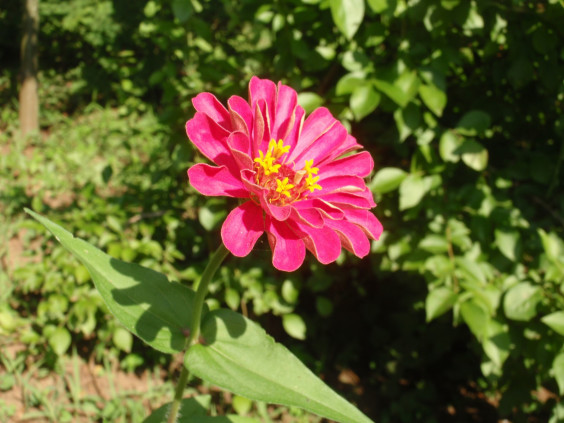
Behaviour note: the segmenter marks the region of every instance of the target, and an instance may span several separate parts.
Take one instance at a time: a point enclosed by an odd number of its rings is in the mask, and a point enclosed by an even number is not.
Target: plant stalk
[[[186,354],[191,346],[197,342],[199,336],[202,311],[209,284],[218,268],[229,252],[223,244],[215,251],[207,265],[200,279],[193,304],[192,323],[189,334],[186,341]],[[168,417],[167,423],[176,423],[181,402],[188,378],[188,371],[184,364],[175,390],[175,393]]]

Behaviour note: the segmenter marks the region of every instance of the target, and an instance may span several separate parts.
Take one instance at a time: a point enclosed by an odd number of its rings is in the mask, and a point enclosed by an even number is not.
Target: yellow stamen
[[[294,185],[289,183],[289,178],[285,177],[281,182],[278,178],[276,181],[277,185],[276,192],[278,192],[288,197],[290,197],[291,196],[289,190],[290,190],[295,187],[294,186]]]
[[[315,177],[312,177],[311,174],[306,178],[306,187],[311,191],[309,192],[314,192],[315,189],[321,190],[323,188],[316,182],[319,180],[319,176]]]

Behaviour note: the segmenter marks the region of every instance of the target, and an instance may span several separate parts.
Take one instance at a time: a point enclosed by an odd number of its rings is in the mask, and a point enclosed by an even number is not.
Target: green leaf
[[[125,329],[121,327],[117,327],[114,331],[112,338],[112,340],[115,346],[122,351],[129,353],[131,350],[133,342],[133,338],[130,332]]]
[[[514,286],[507,291],[504,298],[504,310],[506,317],[513,320],[522,321],[530,321],[536,314],[536,308],[538,304],[542,299],[542,291],[538,286],[534,286],[528,282],[523,282]]]
[[[330,0],[330,6],[333,19],[337,27],[349,40],[353,38],[363,20],[365,9],[364,0]]]
[[[456,127],[457,132],[463,135],[470,136],[475,136],[481,134],[490,127],[491,123],[491,119],[489,114],[483,111],[479,110],[473,110],[468,112],[461,118]]]
[[[192,4],[190,0],[172,0],[172,7],[173,13],[176,19],[181,23],[183,23],[187,21],[193,13],[194,11]]]
[[[429,185],[426,180],[417,174],[409,174],[401,183],[399,189],[399,209],[404,210],[416,206],[421,200],[429,189]]]
[[[185,422],[189,421],[187,419],[203,416],[205,416],[212,400],[210,395],[202,395],[194,397],[182,399],[179,411],[180,416],[179,423]],[[166,422],[171,403],[168,403],[155,410],[152,414],[143,421],[143,423],[159,423]]]
[[[488,325],[490,318],[485,309],[472,300],[463,302],[460,306],[461,315],[464,320],[474,335],[481,341],[484,339],[487,334]]]
[[[26,209],[27,213],[44,225],[66,249],[70,251],[88,269],[96,287],[110,310],[123,326],[154,348],[165,353],[173,353],[183,351],[186,341],[185,330],[191,326],[191,311],[194,293],[190,289],[178,283],[170,283],[165,275],[132,263],[128,263],[115,259],[79,238],[74,238],[73,235],[58,225],[30,210]]]
[[[361,120],[375,110],[379,103],[381,98],[381,94],[375,90],[371,84],[359,86],[354,90],[350,98],[350,107],[357,121]]]
[[[439,287],[429,292],[427,296],[425,306],[427,323],[443,314],[452,308],[456,300],[457,296],[449,287]]]
[[[559,353],[553,361],[552,368],[553,373],[559,388],[560,395],[564,395],[564,352]]]
[[[283,299],[290,304],[295,304],[299,296],[300,288],[299,284],[296,280],[292,279],[287,279],[283,282],[281,291]]]
[[[505,257],[512,261],[516,261],[519,250],[519,241],[520,237],[519,232],[515,231],[506,231],[499,229],[495,229],[495,237],[496,243],[499,249]]]
[[[381,13],[387,10],[390,6],[389,0],[368,0],[368,4],[372,10],[376,13]]]
[[[394,118],[399,135],[400,142],[406,141],[404,140],[419,128],[421,124],[421,114],[419,106],[411,103],[404,108],[398,108],[394,113]]]
[[[334,307],[332,302],[329,298],[321,296],[317,296],[319,297],[316,297],[316,308],[318,312],[321,316],[326,317],[332,314],[333,310]]]
[[[232,288],[228,288],[225,292],[225,301],[228,306],[232,309],[235,310],[239,307],[240,303],[240,295],[238,291]]]
[[[542,229],[539,229],[538,232],[542,242],[543,248],[547,256],[551,261],[556,262],[561,261],[564,256],[564,244],[560,238],[553,232],[547,233]]]
[[[561,335],[564,335],[564,311],[558,311],[553,313],[552,313],[541,318],[541,321],[551,328],[553,330]]]
[[[299,105],[303,107],[306,113],[311,113],[317,108],[321,106],[324,102],[323,98],[317,94],[312,92],[301,92],[298,96],[298,101]]]
[[[207,416],[206,414],[211,402],[211,395],[202,395],[197,397],[185,398],[181,402],[177,423],[260,423],[260,421],[252,418],[235,415],[217,416]],[[143,421],[143,423],[166,423],[171,404],[172,403],[168,403],[155,410],[152,414]]]
[[[252,405],[252,400],[246,398],[238,395],[235,395],[232,400],[232,404],[233,408],[237,413],[239,415],[244,415],[248,413],[251,409]]]
[[[413,97],[416,95],[420,81],[415,71],[405,70],[398,75],[393,70],[380,74],[378,78],[374,80],[374,85],[387,96],[397,104],[402,107],[406,107]]]
[[[67,329],[61,327],[57,327],[48,337],[48,342],[51,347],[58,356],[62,355],[66,352],[69,347],[71,343],[71,336]]]
[[[437,254],[448,251],[448,242],[445,236],[434,234],[429,234],[422,239],[419,243],[418,247],[423,250],[430,252],[434,254]]]
[[[442,114],[447,102],[447,97],[444,91],[443,91],[434,85],[421,85],[419,88],[419,94],[421,98],[427,107],[436,115],[440,117]]]
[[[300,407],[329,419],[345,423],[367,423],[371,420],[328,387],[283,346],[274,342],[259,325],[239,314],[225,309],[218,309],[205,315],[202,325],[202,334],[203,342],[190,348],[186,354],[185,364],[189,371],[197,376],[218,386],[250,399],[283,405]]]
[[[198,213],[198,219],[200,223],[206,230],[211,231],[217,227],[225,218],[227,214],[226,208],[223,202],[216,199],[212,199],[207,202],[205,206],[199,208]]]
[[[449,130],[450,131],[445,131],[441,137],[439,144],[439,153],[442,159],[446,162],[457,162],[460,160],[460,156],[456,152],[462,144],[463,140],[454,132]]]
[[[366,75],[362,72],[352,72],[347,74],[346,74],[337,82],[336,87],[336,95],[340,96],[352,94],[356,89],[366,83]]]
[[[474,140],[467,139],[457,148],[456,153],[461,155],[463,162],[469,167],[477,171],[483,171],[487,167],[488,161],[488,151],[478,142]]]
[[[306,332],[307,328],[305,323],[303,319],[299,315],[291,313],[292,314],[285,314],[283,317],[283,326],[285,330],[288,334],[294,338],[302,340],[306,339]]]
[[[408,174],[404,170],[397,168],[389,167],[385,167],[380,169],[376,174],[370,184],[370,188],[373,192],[383,194],[397,189]]]
[[[507,325],[504,325],[493,319],[488,321],[487,332],[487,338],[483,342],[483,348],[485,353],[496,366],[500,368],[508,357],[509,357],[511,345],[511,340],[508,331]]]

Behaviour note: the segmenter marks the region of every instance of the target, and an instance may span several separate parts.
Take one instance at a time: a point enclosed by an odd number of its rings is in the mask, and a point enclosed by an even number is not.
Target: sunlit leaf
[[[541,318],[541,321],[544,323],[556,332],[564,336],[564,311],[558,311],[553,313],[552,313]]]
[[[467,139],[457,148],[456,153],[461,155],[463,162],[469,167],[477,171],[483,171],[487,167],[489,155],[487,149],[482,146],[481,144],[474,140]]]
[[[360,26],[364,17],[364,13],[365,9],[364,0],[331,0],[329,2],[333,19],[337,27],[348,39],[352,39]]]
[[[503,301],[505,315],[512,320],[525,321],[531,320],[536,314],[536,307],[542,299],[542,292],[538,286],[535,286],[528,282],[522,282],[509,289],[504,298],[504,303]]]
[[[425,306],[427,323],[443,314],[452,308],[453,305],[456,301],[457,296],[449,287],[439,287],[429,292],[426,299]]]
[[[247,398],[266,402],[299,407],[332,420],[345,423],[371,423],[369,419],[357,409],[333,391],[318,378],[281,344],[277,344],[260,326],[241,315],[229,310],[221,309],[208,312],[202,322],[202,342],[191,347],[186,355],[185,364],[191,373],[211,383]]]
[[[520,237],[519,232],[515,231],[508,231],[497,229],[495,232],[495,238],[497,246],[504,256],[513,261],[517,261],[518,250],[518,246]]]
[[[26,209],[27,213],[44,225],[66,249],[70,251],[88,269],[96,287],[110,310],[123,326],[154,348],[165,353],[181,352],[184,348],[186,340],[186,331],[191,325],[191,307],[194,294],[190,289],[178,283],[170,283],[165,275],[132,263],[127,263],[113,258],[86,242],[78,238],[46,218]]]
[[[421,98],[425,104],[434,114],[438,116],[442,116],[443,110],[446,105],[447,101],[447,97],[444,91],[443,91],[434,85],[420,85],[419,90],[419,94]]]
[[[350,107],[357,121],[359,121],[376,109],[380,101],[381,95],[378,91],[375,90],[371,83],[357,87],[353,92],[350,98]]]
[[[552,368],[553,373],[559,388],[560,395],[564,395],[564,352],[559,353],[553,361]]]
[[[67,329],[61,327],[57,327],[48,337],[48,342],[54,352],[58,355],[63,355],[68,349],[71,343],[71,336]]]
[[[408,174],[403,170],[398,168],[388,167],[384,167],[379,170],[374,177],[371,183],[370,182],[370,187],[373,192],[383,194],[397,189]]]
[[[367,0],[368,4],[372,10],[376,13],[381,13],[387,10],[390,6],[390,0]]]
[[[302,340],[306,338],[306,332],[307,328],[305,323],[303,319],[297,314],[292,313],[283,315],[283,319],[282,320],[284,329],[288,334],[294,338]]]

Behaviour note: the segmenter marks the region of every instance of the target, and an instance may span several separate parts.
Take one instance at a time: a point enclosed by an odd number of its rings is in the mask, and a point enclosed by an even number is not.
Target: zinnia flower
[[[240,205],[231,211],[222,226],[221,235],[226,248],[233,254],[240,257],[248,255],[261,235],[266,232],[273,255],[273,264],[278,270],[293,271],[300,267],[304,260],[306,248],[323,264],[335,261],[340,254],[342,247],[361,258],[370,253],[370,239],[379,239],[383,227],[370,211],[375,205],[371,191],[367,188],[364,179],[373,169],[373,160],[368,152],[347,154],[362,148],[339,121],[324,107],[318,108],[306,118],[304,109],[298,105],[296,91],[283,84],[253,77],[249,85],[249,102],[238,96],[229,97],[226,108],[210,93],[201,93],[192,100],[197,114],[185,124],[187,135],[197,148],[217,166],[199,163],[187,170],[191,185],[201,193],[208,196],[227,196],[241,199]]]

